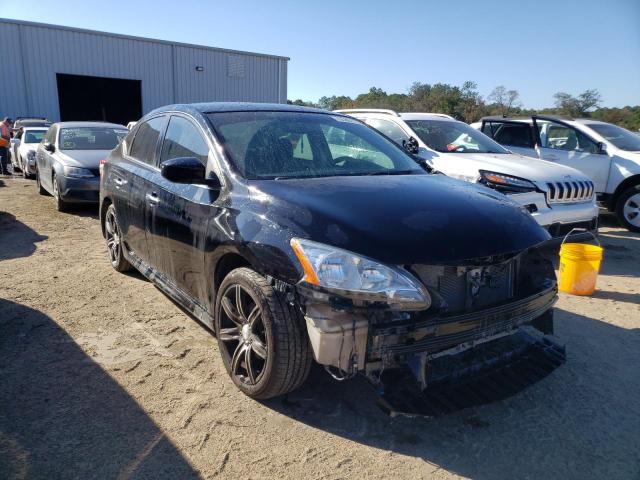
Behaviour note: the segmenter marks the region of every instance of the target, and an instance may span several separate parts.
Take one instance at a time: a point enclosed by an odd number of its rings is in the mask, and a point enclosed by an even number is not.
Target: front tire
[[[56,209],[60,212],[64,212],[68,210],[68,205],[65,201],[61,199],[59,186],[56,174],[54,174],[52,178],[53,197],[54,197]]]
[[[48,193],[44,188],[41,183],[40,174],[39,175],[39,170],[40,169],[36,168],[36,183],[39,195],[48,196]]]
[[[124,256],[123,250],[124,246],[122,240],[120,227],[117,219],[115,207],[113,204],[110,204],[105,215],[105,220],[104,229],[109,258],[111,264],[114,269],[119,272],[125,272],[131,270],[132,266]]]
[[[282,293],[275,291],[265,278],[249,268],[238,268],[229,273],[220,286],[216,299],[214,323],[219,347],[226,370],[237,387],[251,398],[266,399],[285,394],[298,388],[305,382],[311,368],[312,356],[303,318],[299,311],[287,302]]]
[[[23,178],[26,179],[30,178],[30,176],[27,172],[26,164],[24,161],[24,159],[21,159],[20,166],[21,164],[21,169]]]
[[[640,185],[636,185],[628,189],[621,194],[616,204],[616,215],[619,222],[624,228],[634,232],[640,232]]]

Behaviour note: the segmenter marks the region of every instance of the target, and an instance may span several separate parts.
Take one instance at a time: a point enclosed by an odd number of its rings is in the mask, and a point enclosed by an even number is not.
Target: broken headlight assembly
[[[520,193],[536,191],[536,186],[530,181],[522,178],[490,171],[480,170],[480,183],[503,193]]]
[[[301,284],[305,285],[357,301],[382,302],[395,310],[424,310],[431,306],[431,298],[424,286],[407,271],[401,268],[384,265],[372,260],[338,248],[304,239],[293,238],[290,244],[304,272]]]

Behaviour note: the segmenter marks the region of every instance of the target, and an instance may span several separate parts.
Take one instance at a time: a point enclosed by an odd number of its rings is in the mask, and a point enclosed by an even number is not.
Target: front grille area
[[[566,181],[562,182],[547,182],[547,186],[546,199],[549,204],[556,203],[572,203],[585,202],[592,199],[594,192],[594,184],[590,181]]]

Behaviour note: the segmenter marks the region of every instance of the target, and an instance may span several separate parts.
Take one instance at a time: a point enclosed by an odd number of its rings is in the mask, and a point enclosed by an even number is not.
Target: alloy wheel
[[[623,215],[627,222],[636,227],[640,227],[640,193],[636,193],[628,198],[625,203],[623,209]]]
[[[120,257],[120,233],[116,219],[115,214],[112,210],[109,210],[106,215],[105,223],[106,239],[106,243],[107,245],[109,258],[112,265],[116,265]]]
[[[223,344],[229,357],[230,373],[233,377],[246,384],[253,385],[258,383],[267,363],[268,353],[265,330],[260,307],[253,295],[240,284],[231,284],[227,289],[221,299],[220,328],[217,334],[219,339]]]

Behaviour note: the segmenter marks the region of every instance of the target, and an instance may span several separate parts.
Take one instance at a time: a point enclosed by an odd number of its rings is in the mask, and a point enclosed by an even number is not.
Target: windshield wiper
[[[362,174],[366,176],[385,175],[401,175],[412,174],[420,171],[418,170],[396,170],[392,171],[379,171],[368,173],[364,173]]]

